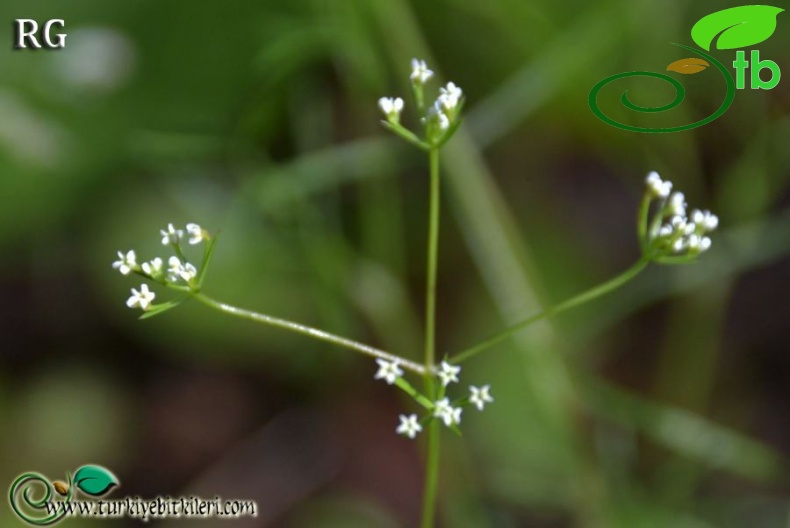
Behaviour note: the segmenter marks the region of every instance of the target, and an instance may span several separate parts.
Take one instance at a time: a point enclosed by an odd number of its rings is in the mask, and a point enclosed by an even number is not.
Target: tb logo
[[[588,96],[589,106],[596,116],[609,125],[628,131],[646,133],[670,133],[690,130],[707,124],[722,116],[733,103],[737,91],[747,88],[747,69],[749,88],[757,90],[771,90],[780,83],[781,73],[779,65],[768,59],[760,60],[760,50],[753,49],[747,58],[747,52],[740,48],[752,47],[767,40],[776,31],[778,15],[785,9],[766,5],[747,5],[722,10],[703,17],[692,27],[691,37],[699,48],[678,44],[676,46],[697,56],[674,61],[666,67],[667,71],[685,75],[697,74],[710,69],[718,72],[726,88],[724,100],[714,113],[691,124],[659,127],[638,126],[619,121],[609,115],[599,106],[598,95],[607,84],[631,77],[647,77],[657,79],[669,84],[675,89],[675,99],[661,106],[646,106],[635,103],[630,98],[630,91],[621,92],[620,103],[628,110],[649,114],[665,112],[676,108],[685,99],[685,89],[678,79],[664,73],[645,71],[632,71],[609,76],[595,85]],[[735,79],[729,70],[710,53],[713,45],[720,50],[737,50],[732,64],[735,70]],[[760,76],[765,69],[771,77]]]
[[[55,33],[53,36],[53,27],[57,26],[61,29],[65,27],[65,23],[63,19],[53,19],[49,20],[39,29],[39,23],[32,19],[16,19],[14,22],[14,49],[26,49],[30,48],[37,49],[45,48],[50,49],[64,49],[67,33]]]
[[[733,63],[736,73],[736,85],[737,89],[744,89],[746,86],[746,69],[751,68],[750,88],[757,89],[771,90],[777,86],[781,77],[781,72],[779,67],[776,62],[769,60],[760,60],[760,54],[759,50],[751,50],[751,62],[747,60],[745,51],[740,50],[736,54],[736,59]],[[771,72],[771,76],[769,80],[763,81],[759,72],[766,69]]]

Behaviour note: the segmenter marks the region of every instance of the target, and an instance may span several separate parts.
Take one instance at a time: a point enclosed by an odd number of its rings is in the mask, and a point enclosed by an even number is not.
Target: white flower
[[[411,63],[412,67],[412,72],[410,77],[412,81],[416,84],[423,84],[429,80],[433,75],[433,71],[429,70],[424,60],[420,60],[413,58]]]
[[[479,388],[474,386],[470,386],[470,402],[478,408],[478,410],[482,411],[486,403],[490,403],[495,402],[493,398],[490,394],[490,385],[485,385]]]
[[[142,284],[139,292],[135,288],[130,289],[132,294],[129,298],[126,303],[129,308],[139,307],[143,310],[147,310],[151,303],[155,298],[155,293],[149,290],[147,284]]]
[[[400,423],[396,429],[396,433],[407,436],[411,439],[414,439],[418,433],[422,431],[422,426],[418,423],[416,414],[412,414],[409,416],[403,415],[399,415]]]
[[[447,96],[449,98],[455,99],[456,101],[462,97],[463,93],[461,88],[456,85],[452,82],[448,82],[447,87],[440,87],[440,91],[441,95]]]
[[[687,247],[691,250],[699,250],[701,239],[698,235],[694,234],[691,234],[687,239],[686,243]]]
[[[197,270],[195,266],[189,263],[186,263],[181,273],[181,277],[185,282],[189,282],[194,279],[197,275]]]
[[[662,182],[657,173],[653,172],[647,176],[647,183],[650,193],[656,196],[662,196],[666,199],[659,214],[663,224],[656,227],[650,236],[650,241],[659,252],[659,256],[671,256],[692,258],[710,249],[712,242],[710,238],[705,235],[718,227],[718,217],[710,212],[694,209],[687,215],[687,204],[684,194],[680,192],[671,192],[671,184],[666,187],[667,182]]]
[[[458,374],[460,373],[461,367],[452,365],[444,361],[440,365],[438,373],[437,373],[442,382],[443,386],[447,386],[452,382],[459,382]]]
[[[163,267],[163,262],[161,258],[157,257],[149,262],[142,263],[142,268],[145,273],[149,276],[154,277],[161,275]]]
[[[679,192],[674,192],[669,198],[669,202],[666,208],[666,213],[669,215],[674,215],[682,217],[686,217],[686,206],[685,197],[683,193]]]
[[[402,99],[398,97],[396,98],[391,98],[383,97],[379,99],[378,104],[388,121],[397,123],[400,119],[400,115],[404,107],[404,103]]]
[[[718,226],[718,217],[709,211],[701,211],[696,209],[692,211],[691,217],[694,222],[698,225],[703,227],[704,231],[708,232],[715,230]]]
[[[446,131],[449,127],[450,125],[450,121],[448,117],[448,116],[443,113],[439,115],[439,127],[442,131]]]
[[[451,406],[448,398],[444,398],[435,402],[434,416],[444,421],[445,425],[449,427],[455,424],[460,424],[461,418],[462,408],[456,408]]]
[[[134,250],[130,250],[124,255],[120,250],[118,253],[119,260],[118,260],[112,264],[112,267],[119,270],[121,274],[126,275],[130,273],[135,269],[137,265],[136,260],[136,255]]]
[[[446,131],[450,126],[450,118],[445,113],[437,101],[435,104],[427,109],[425,120],[429,128],[436,130],[437,129],[441,132]]]
[[[162,245],[176,244],[180,241],[183,236],[183,230],[176,230],[171,222],[169,223],[167,229],[160,230],[160,234],[162,235]]]
[[[403,371],[399,366],[398,361],[392,361],[392,362],[382,359],[377,359],[376,361],[379,366],[379,368],[373,379],[383,379],[390,385],[394,384],[397,379],[403,375]]]
[[[650,192],[654,197],[661,198],[667,198],[671,191],[673,184],[669,181],[663,181],[657,172],[654,171],[649,173],[646,179],[646,183]]]
[[[452,82],[449,82],[446,87],[440,88],[440,95],[437,101],[438,105],[446,112],[451,114],[457,107],[463,94],[462,90]]]
[[[683,236],[689,236],[695,232],[697,228],[693,222],[689,223],[688,218],[681,216],[675,215],[670,220],[670,226],[673,233],[679,233]]]
[[[168,261],[168,280],[175,283],[179,278],[186,282],[189,282],[196,277],[197,273],[196,267],[189,263],[182,264],[178,257],[171,256]]]
[[[188,223],[186,226],[186,231],[189,236],[188,241],[190,245],[195,245],[203,241],[204,237],[203,231],[200,225],[193,223]]]

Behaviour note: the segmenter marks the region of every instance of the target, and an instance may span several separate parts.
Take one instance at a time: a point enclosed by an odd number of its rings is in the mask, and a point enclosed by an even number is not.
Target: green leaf
[[[108,470],[100,466],[92,465],[87,465],[79,468],[75,474],[74,479],[75,485],[84,493],[91,496],[98,497],[107,493],[110,489],[119,484],[117,477]]]
[[[171,301],[164,303],[152,305],[149,309],[142,314],[138,319],[141,320],[147,319],[158,315],[175,307],[181,304],[188,296],[184,295]]]
[[[717,49],[734,49],[756,45],[766,40],[774,33],[777,24],[776,17],[785,9],[764,5],[750,5],[726,9],[706,16],[699,20],[692,29],[691,34],[693,41],[702,48],[709,51],[715,38],[719,36],[716,45]]]
[[[206,243],[204,255],[197,277],[197,283],[199,287],[202,286],[205,276],[217,245],[220,233],[216,232]]]

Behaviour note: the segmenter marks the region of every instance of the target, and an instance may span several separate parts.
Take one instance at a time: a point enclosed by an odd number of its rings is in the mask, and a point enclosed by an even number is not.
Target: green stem
[[[432,528],[434,525],[435,509],[438,486],[438,479],[440,455],[440,431],[441,424],[438,419],[432,419],[428,427],[428,449],[426,465],[425,482],[421,528]]]
[[[217,301],[201,293],[193,292],[192,297],[204,304],[219,311],[244,319],[285,329],[308,336],[321,341],[327,342],[377,358],[397,363],[402,367],[421,375],[427,375],[426,368],[420,364],[400,357],[370,346],[317,329],[302,324],[239,308]]]
[[[439,235],[440,203],[439,147],[432,146],[429,153],[430,163],[430,201],[427,270],[425,342],[425,354],[424,361],[426,394],[435,395],[435,383],[431,374],[434,370],[435,358],[436,283],[437,277]],[[434,523],[438,485],[439,462],[440,456],[440,430],[438,420],[433,420],[428,429],[428,450],[426,464],[425,482],[421,528],[432,528]]]
[[[413,133],[398,123],[391,123],[391,122],[382,120],[381,122],[384,126],[409,143],[424,151],[429,151],[431,147],[426,143],[421,140]]]
[[[517,332],[545,318],[552,317],[602,296],[620,287],[638,275],[648,264],[649,260],[641,258],[638,262],[621,274],[610,280],[559,304],[535,314],[480,343],[457,354],[451,359],[451,363],[459,363],[465,361],[508,338]]]
[[[650,194],[646,192],[641,204],[638,216],[638,234],[641,248],[643,256],[647,251],[649,243],[648,230],[649,214],[651,202],[652,200]]]
[[[438,149],[434,147],[430,151],[430,201],[428,247],[427,265],[425,331],[425,348],[424,363],[426,371],[430,373],[433,369],[435,361],[435,323],[438,252],[440,205],[439,154]]]

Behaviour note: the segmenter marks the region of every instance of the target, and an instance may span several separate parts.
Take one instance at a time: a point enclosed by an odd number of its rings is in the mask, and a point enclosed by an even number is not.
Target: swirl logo
[[[41,473],[31,472],[20,475],[12,484],[9,491],[9,502],[12,509],[18,517],[29,524],[36,526],[45,526],[52,525],[62,520],[66,515],[68,510],[61,505],[71,503],[78,492],[91,497],[102,497],[120,483],[112,472],[100,466],[94,465],[86,465],[79,468],[73,475],[66,473],[66,481],[57,480],[51,481]]]
[[[600,91],[609,84],[630,77],[646,77],[655,78],[670,84],[675,90],[675,100],[660,106],[642,106],[634,103],[629,97],[627,89],[621,94],[620,103],[629,110],[644,113],[657,113],[666,112],[679,106],[685,98],[685,89],[679,81],[668,74],[645,71],[631,71],[610,76],[597,83],[590,92],[588,100],[592,112],[600,119],[610,125],[627,131],[646,133],[670,133],[690,130],[707,124],[721,117],[733,103],[737,89],[744,89],[746,85],[746,70],[751,68],[750,88],[769,90],[778,85],[781,75],[779,67],[774,61],[760,59],[760,52],[752,49],[750,61],[743,50],[737,51],[733,66],[736,71],[736,79],[725,66],[708,53],[715,40],[717,49],[734,49],[753,46],[766,40],[775,32],[777,15],[784,9],[763,5],[749,5],[722,10],[702,18],[692,27],[691,38],[702,50],[681,44],[673,44],[696,55],[696,57],[677,60],[668,66],[666,70],[683,75],[690,75],[707,71],[711,65],[724,77],[725,95],[720,106],[710,115],[690,124],[668,127],[650,127],[629,125],[612,118],[601,109],[598,102]],[[766,69],[771,72],[771,78],[764,82],[759,73]]]

